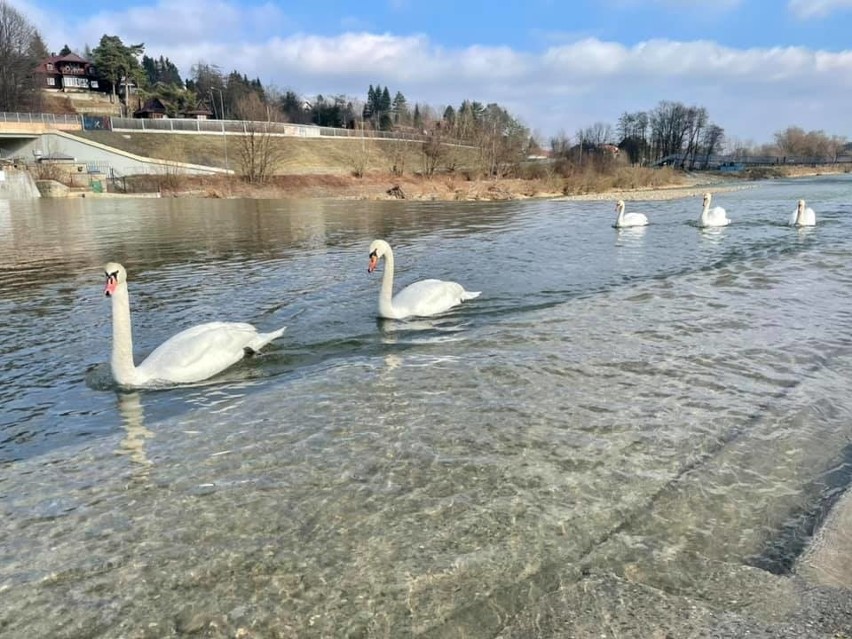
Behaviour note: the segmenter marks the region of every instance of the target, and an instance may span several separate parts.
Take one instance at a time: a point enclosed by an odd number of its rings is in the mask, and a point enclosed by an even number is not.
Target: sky
[[[130,0],[120,3],[78,0],[70,12],[61,0],[7,0],[40,31],[49,50],[94,48],[103,34],[119,36],[125,44],[144,43],[147,56],[169,58],[186,78],[197,63],[215,65],[225,74],[235,70],[280,91],[291,90],[305,97],[343,95],[364,101],[369,85],[387,86],[393,96],[399,90],[409,102],[429,105],[441,112],[446,105],[457,107],[464,99],[500,104],[546,144],[555,135],[574,136],[578,130],[600,123],[615,125],[624,112],[649,111],[665,100],[706,108],[712,122],[724,128],[729,145],[771,143],[775,133],[791,126],[852,138],[852,0],[398,0],[324,1],[220,0]]]

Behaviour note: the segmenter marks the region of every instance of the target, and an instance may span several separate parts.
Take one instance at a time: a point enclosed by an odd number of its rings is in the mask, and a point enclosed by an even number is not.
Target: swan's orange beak
[[[369,256],[368,273],[372,273],[375,269],[377,265],[378,258],[374,252]]]
[[[112,275],[108,275],[105,287],[104,294],[108,297],[114,294],[115,290],[117,286],[117,277]]]

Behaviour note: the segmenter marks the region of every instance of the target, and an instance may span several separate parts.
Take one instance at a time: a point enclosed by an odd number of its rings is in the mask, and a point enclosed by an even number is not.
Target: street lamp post
[[[213,101],[214,110],[215,112],[215,97],[212,92],[214,90],[219,92],[220,100],[220,112],[219,116],[222,123],[223,141],[225,158],[226,170],[230,170],[228,157],[227,140],[225,128],[223,94],[221,89],[214,87],[210,89],[211,100]]]

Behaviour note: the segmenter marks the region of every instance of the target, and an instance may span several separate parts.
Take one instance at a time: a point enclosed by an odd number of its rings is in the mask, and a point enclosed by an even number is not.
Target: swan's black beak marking
[[[105,273],[107,280],[104,292],[105,296],[110,297],[112,293],[117,285],[118,271],[111,273]]]
[[[372,273],[375,269],[377,264],[378,258],[376,249],[370,253],[369,258],[368,273]]]

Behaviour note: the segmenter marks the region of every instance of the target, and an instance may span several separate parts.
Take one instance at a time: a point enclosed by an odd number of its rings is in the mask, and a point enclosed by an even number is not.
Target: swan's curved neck
[[[385,263],[382,281],[379,298],[379,310],[381,316],[388,317],[393,317],[395,314],[393,310],[392,302],[394,267],[394,259],[392,250],[389,247],[384,254]]]
[[[617,216],[616,225],[620,225],[623,223],[624,213],[624,207],[618,207],[618,212]]]
[[[803,221],[804,211],[804,207],[800,203],[797,207],[796,220],[796,224],[797,224],[801,225]]]
[[[710,205],[710,198],[704,200],[703,209],[701,215],[701,221],[706,223],[708,216]]]
[[[126,282],[117,287],[112,296],[112,310],[113,338],[111,364],[113,376],[118,384],[131,384],[135,378],[136,370],[133,360],[133,349],[129,297]]]

